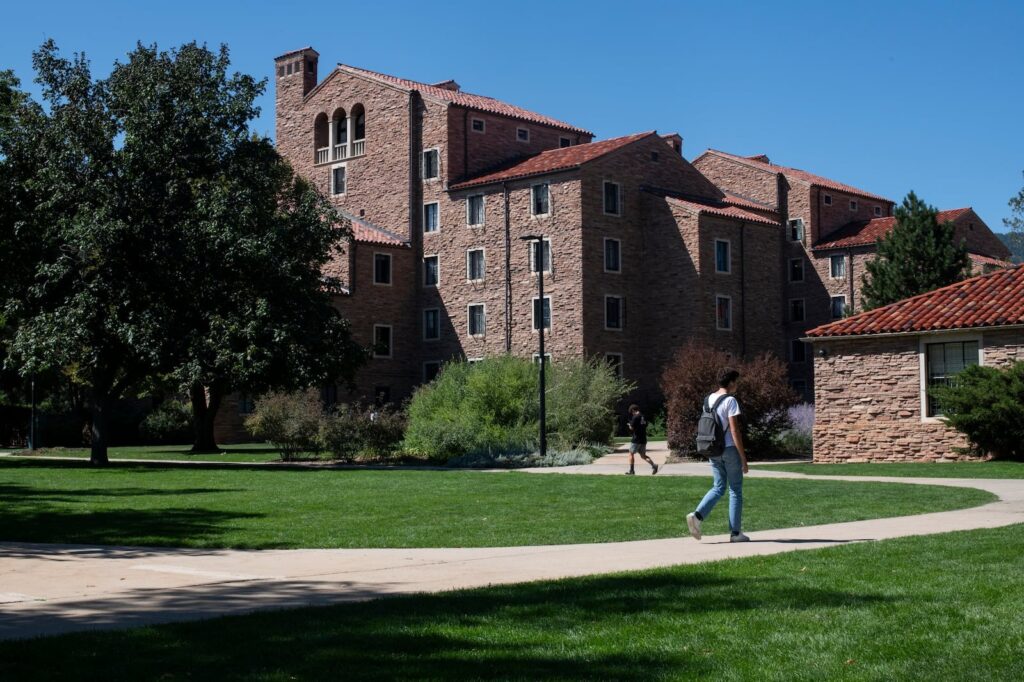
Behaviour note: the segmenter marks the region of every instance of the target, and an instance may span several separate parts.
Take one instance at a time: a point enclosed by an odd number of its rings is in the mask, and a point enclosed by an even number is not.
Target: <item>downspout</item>
[[[746,255],[744,243],[745,229],[747,224],[744,220],[740,225],[739,245],[741,258],[740,263],[740,270],[741,302],[742,307],[741,318],[742,329],[741,338],[741,357],[746,358],[747,350],[747,305],[745,281],[746,259]]]
[[[468,109],[464,109],[463,124],[463,158],[462,177],[469,177],[468,168],[468,148],[469,144],[468,113]]]
[[[855,312],[854,283],[854,255],[851,247],[847,251],[849,263],[848,270],[850,302],[849,313],[851,314]]]
[[[510,222],[509,191],[507,182],[502,182],[504,207],[505,268],[505,347],[506,353],[510,354],[512,350],[512,303],[511,299],[512,291],[511,268],[511,245]]]

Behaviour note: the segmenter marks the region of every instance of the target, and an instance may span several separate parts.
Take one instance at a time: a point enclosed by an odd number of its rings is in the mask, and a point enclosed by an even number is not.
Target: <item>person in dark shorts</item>
[[[629,468],[626,475],[635,475],[634,467],[635,455],[639,454],[652,468],[652,475],[657,474],[659,467],[646,455],[647,437],[647,423],[638,405],[632,404],[629,408],[629,419],[628,424],[631,435],[631,439],[629,447]]]

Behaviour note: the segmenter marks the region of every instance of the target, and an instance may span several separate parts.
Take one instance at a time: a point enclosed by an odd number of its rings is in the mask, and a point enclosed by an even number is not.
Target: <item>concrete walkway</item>
[[[1024,523],[1024,480],[950,479],[816,476],[752,469],[750,477],[803,478],[974,487],[997,494],[999,501],[971,509],[912,516],[756,532],[748,544],[729,544],[727,536],[706,536],[701,543],[688,537],[617,543],[493,548],[286,550],[251,551],[79,546],[0,542],[0,639],[29,637],[78,630],[128,627],[151,623],[190,620],[269,609],[350,602],[391,595],[438,591],[660,567],[832,546],[848,543]],[[613,455],[588,466],[545,470],[589,474],[622,474],[623,464]],[[707,464],[666,464],[659,475],[708,475]],[[685,533],[681,509],[679,533]]]

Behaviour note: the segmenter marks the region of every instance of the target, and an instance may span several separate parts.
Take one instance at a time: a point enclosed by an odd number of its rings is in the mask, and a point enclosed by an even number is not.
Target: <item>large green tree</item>
[[[865,309],[871,309],[929,291],[962,280],[970,271],[970,262],[965,245],[955,239],[954,225],[950,222],[938,223],[937,209],[925,203],[912,190],[895,211],[895,227],[877,241],[877,256],[866,264],[866,272],[862,279],[863,304]]]

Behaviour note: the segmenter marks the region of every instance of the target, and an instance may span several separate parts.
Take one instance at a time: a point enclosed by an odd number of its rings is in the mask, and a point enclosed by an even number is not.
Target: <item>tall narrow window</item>
[[[977,341],[967,341],[963,342],[935,343],[926,345],[926,387],[929,393],[926,395],[927,417],[942,416],[942,407],[931,395],[930,389],[936,386],[946,386],[951,384],[955,376],[968,366],[980,364],[979,345]]]
[[[439,175],[439,153],[437,149],[431,149],[423,152],[422,165],[422,176],[424,180],[437,178]]]
[[[793,242],[802,242],[804,238],[804,222],[802,218],[797,218],[789,221],[788,225],[789,233],[789,240]]]
[[[621,272],[621,244],[620,240],[611,238],[604,238],[604,268],[605,272],[613,273],[617,273]]]
[[[791,342],[791,362],[796,363],[802,363],[806,361],[807,357],[806,348],[806,344],[802,341],[798,339],[793,339]]]
[[[545,239],[541,241],[529,242],[530,256],[530,271],[534,273],[538,272],[538,263],[542,263],[544,272],[547,273],[551,272],[551,244],[549,239]]]
[[[882,207],[877,205],[873,207],[874,216],[879,217],[883,216],[882,215]]]
[[[433,255],[424,257],[423,262],[423,280],[424,286],[437,286],[439,283],[439,256]]]
[[[470,281],[481,281],[485,279],[485,254],[484,249],[472,249],[467,251],[467,279]]]
[[[353,136],[355,140],[361,140],[365,139],[366,126],[365,113],[360,104],[353,108],[353,112],[355,116]]]
[[[542,184],[533,185],[531,189],[531,213],[534,215],[546,215],[550,213],[550,206],[549,187],[548,183],[540,183]]]
[[[606,363],[611,367],[614,374],[617,378],[623,378],[623,355],[620,353],[607,353],[605,356]]]
[[[624,326],[624,301],[621,296],[607,295],[605,298],[605,328],[608,330],[622,330]]]
[[[805,303],[804,299],[791,299],[789,303],[790,318],[790,322],[803,322],[805,319]]]
[[[337,166],[332,169],[331,179],[332,177],[331,188],[332,195],[340,195],[346,192],[346,166]]]
[[[392,258],[390,254],[376,253],[374,256],[374,284],[381,285],[390,285],[392,282]]]
[[[832,205],[832,196],[829,194],[824,194],[823,197],[823,203],[828,206]]]
[[[374,325],[374,358],[392,358],[392,327],[389,325]]]
[[[436,308],[423,310],[423,336],[424,340],[438,340],[440,337],[440,311]]]
[[[484,304],[470,304],[468,307],[468,332],[470,336],[479,337],[485,335],[485,308]]]
[[[790,259],[789,278],[789,282],[804,282],[804,258]]]
[[[715,269],[716,273],[727,274],[731,273],[731,246],[729,240],[715,240]]]
[[[832,319],[838,319],[844,317],[846,310],[846,296],[832,296],[830,305],[831,309],[830,311]]]
[[[435,202],[424,204],[423,223],[423,229],[424,233],[433,233],[439,231],[439,204]]]
[[[538,331],[541,327],[541,322],[543,319],[543,327],[550,330],[551,324],[551,305],[549,296],[544,296],[543,304],[539,298],[533,298],[533,329]]]
[[[423,363],[423,383],[430,383],[436,378],[440,371],[442,365],[440,361],[428,361]]]
[[[603,193],[604,213],[610,215],[621,215],[620,199],[621,199],[620,187],[618,183],[605,181],[603,185]]]
[[[484,203],[484,195],[472,195],[467,198],[467,224],[473,226],[483,225],[485,220]]]
[[[858,202],[855,200],[850,200],[849,203],[849,207],[850,211],[857,211],[858,209]]]
[[[833,279],[845,279],[846,275],[846,255],[834,255],[830,257],[830,277]]]
[[[732,329],[732,304],[731,297],[722,295],[716,296],[716,329],[728,331]]]

